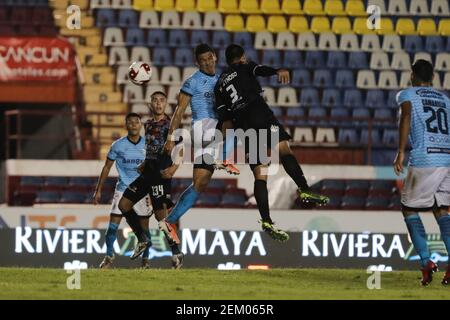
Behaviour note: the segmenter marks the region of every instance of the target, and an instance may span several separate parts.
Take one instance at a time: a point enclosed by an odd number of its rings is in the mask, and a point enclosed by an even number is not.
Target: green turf
[[[381,290],[370,290],[365,286],[368,275],[365,270],[298,269],[278,269],[255,271],[244,270],[238,271],[219,271],[211,269],[162,270],[158,269],[142,270],[121,269],[107,270],[97,270],[93,269],[81,271],[81,290],[67,290],[66,281],[69,276],[65,270],[50,269],[0,268],[0,299],[165,299],[450,299],[450,287],[445,287],[440,284],[442,273],[435,274],[434,282],[428,288],[419,286],[420,272],[409,271],[381,273]]]

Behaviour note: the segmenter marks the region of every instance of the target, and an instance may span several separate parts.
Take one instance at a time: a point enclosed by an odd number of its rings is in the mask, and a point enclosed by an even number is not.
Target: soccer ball
[[[132,82],[137,85],[145,85],[151,80],[152,72],[150,65],[144,62],[133,62],[129,68],[128,76],[131,81]]]

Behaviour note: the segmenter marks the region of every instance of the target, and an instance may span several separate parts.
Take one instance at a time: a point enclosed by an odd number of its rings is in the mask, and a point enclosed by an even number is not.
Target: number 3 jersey
[[[409,101],[412,107],[411,114],[411,126],[409,136],[412,148],[410,156],[409,165],[415,167],[450,167],[450,136],[449,132],[450,122],[450,99],[442,93],[430,87],[413,87],[400,91],[397,95],[397,103],[399,106],[404,102]]]

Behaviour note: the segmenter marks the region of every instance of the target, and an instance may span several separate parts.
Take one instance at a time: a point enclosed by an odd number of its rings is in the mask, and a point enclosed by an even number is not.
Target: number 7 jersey
[[[412,148],[410,156],[409,165],[415,167],[450,167],[450,136],[449,132],[450,122],[450,99],[442,93],[430,87],[413,87],[400,91],[397,95],[397,103],[399,106],[404,102],[409,101],[412,107],[411,114],[411,126],[409,136]]]

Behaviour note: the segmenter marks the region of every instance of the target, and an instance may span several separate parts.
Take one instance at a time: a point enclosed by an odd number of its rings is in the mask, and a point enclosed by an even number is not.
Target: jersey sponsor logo
[[[205,92],[204,95],[205,98],[209,98],[213,97],[213,93],[211,92]]]
[[[442,98],[443,96],[442,94],[436,91],[428,89],[420,89],[416,91],[416,94],[422,97],[427,97]]]
[[[122,158],[122,164],[140,164],[144,161],[141,159],[128,159],[124,158],[123,160]]]
[[[450,154],[450,148],[427,148],[427,153],[437,153]]]

